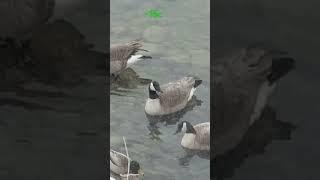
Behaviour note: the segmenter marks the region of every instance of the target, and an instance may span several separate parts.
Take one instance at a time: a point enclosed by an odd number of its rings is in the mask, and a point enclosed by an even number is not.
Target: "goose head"
[[[232,72],[238,80],[238,78],[243,79],[240,81],[265,81],[266,79],[271,83],[275,82],[292,70],[294,67],[295,62],[293,58],[288,57],[285,52],[282,52],[274,50],[268,50],[259,45],[253,45],[255,46],[250,46],[244,49],[240,50],[240,53],[235,53],[231,59],[227,62],[231,72]]]
[[[178,124],[176,132],[173,134],[177,134],[181,132],[185,133],[189,133],[196,134],[196,132],[192,124],[187,121],[183,121]]]
[[[152,81],[149,86],[149,98],[151,99],[155,99],[159,98],[159,95],[158,94],[163,92],[160,87],[159,83],[156,81]]]

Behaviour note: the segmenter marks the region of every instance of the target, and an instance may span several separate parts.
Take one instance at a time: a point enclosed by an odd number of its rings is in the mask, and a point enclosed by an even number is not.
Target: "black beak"
[[[271,84],[277,81],[281,78],[287,74],[294,68],[295,64],[295,62],[293,58],[291,58],[285,57],[287,58],[282,58],[274,59],[272,60],[272,64],[271,73],[267,78],[270,83]]]

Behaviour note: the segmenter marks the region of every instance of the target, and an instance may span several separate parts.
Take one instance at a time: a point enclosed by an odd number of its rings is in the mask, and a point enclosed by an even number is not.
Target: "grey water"
[[[214,8],[214,28],[215,38],[214,42],[216,55],[229,53],[232,49],[237,48],[245,47],[251,43],[259,42],[263,42],[276,49],[287,51],[291,57],[296,58],[296,68],[285,77],[281,81],[273,98],[271,104],[277,115],[277,119],[296,126],[295,130],[291,132],[291,138],[284,141],[274,140],[265,147],[263,152],[256,155],[247,157],[235,167],[225,173],[220,179],[240,180],[249,179],[269,180],[270,179],[278,180],[289,179],[287,180],[303,179],[314,180],[319,179],[319,163],[320,157],[319,153],[320,147],[317,137],[319,137],[319,91],[320,87],[318,83],[319,71],[319,57],[318,48],[319,38],[318,34],[320,27],[318,22],[319,18],[319,2],[315,1],[307,1],[309,2],[282,0],[277,2],[260,0],[256,1],[250,0],[244,1],[215,1]],[[237,158],[233,157],[232,161],[237,161]]]
[[[118,1],[112,0],[110,4],[110,38],[111,44],[124,43],[137,39],[142,39],[144,46],[143,48],[149,50],[144,54],[152,56],[151,60],[140,62],[130,68],[141,78],[155,80],[161,84],[181,78],[187,75],[194,75],[201,78],[203,82],[195,93],[195,97],[183,113],[160,120],[156,120],[146,117],[144,110],[144,105],[148,95],[148,83],[127,86],[123,85],[111,91],[110,102],[110,147],[125,154],[122,136],[126,138],[129,154],[131,158],[139,161],[145,175],[143,179],[162,180],[189,180],[198,179],[204,180],[210,178],[210,161],[203,156],[186,157],[186,151],[180,146],[181,135],[173,135],[177,127],[177,122],[185,120],[195,124],[209,121],[210,109],[210,26],[210,1],[206,0],[192,1],[194,0],[161,1],[139,0],[135,1],[127,0]],[[145,12],[152,9],[161,11],[162,17],[158,18],[145,17]],[[127,83],[135,84],[136,78]]]
[[[23,84],[17,84],[21,89],[12,88],[12,90],[4,91],[7,87],[4,79],[1,77],[0,108],[0,154],[1,158],[0,165],[0,179],[100,179],[105,178],[105,149],[103,149],[105,142],[105,110],[106,106],[105,95],[106,90],[105,83],[105,75],[91,75],[86,77],[87,81],[76,86],[68,87],[56,87],[31,80]],[[95,45],[95,51],[85,52],[91,61],[101,60],[105,63],[106,55],[102,53],[106,51],[107,27],[105,15],[100,15],[106,12],[105,7],[98,9],[93,7],[89,12],[84,1],[71,0],[69,1],[56,1],[56,17],[50,20],[64,19],[70,23],[81,33],[86,37],[86,41]],[[2,49],[0,55],[2,60],[6,59],[6,53]],[[69,7],[65,7],[65,2]]]

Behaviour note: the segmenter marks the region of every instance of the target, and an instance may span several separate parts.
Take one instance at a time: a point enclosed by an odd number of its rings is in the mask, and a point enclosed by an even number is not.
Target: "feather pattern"
[[[136,55],[137,52],[141,50],[145,51],[147,50],[140,49],[142,46],[141,42],[137,41],[133,41],[125,44],[115,45],[111,46],[110,51],[110,73],[112,73],[119,74],[120,72],[128,67],[128,61],[132,56]],[[137,61],[143,56],[141,55],[139,56],[137,56],[136,61]]]
[[[213,120],[215,124],[215,128],[213,132],[214,139],[213,144],[215,155],[220,155],[235,147],[241,140],[241,139],[248,129],[255,121],[259,119],[272,94],[276,87],[278,81],[287,73],[291,70],[294,64],[294,60],[288,57],[287,54],[279,51],[267,49],[258,45],[248,47],[238,50],[223,58],[217,58],[215,62],[215,69],[214,74],[215,78],[214,87],[214,93],[215,91],[213,102],[215,110],[213,114]]]
[[[127,174],[128,162],[128,157],[125,155],[119,152],[115,151],[111,149],[110,150],[110,170],[114,173],[119,175],[122,174]]]
[[[145,106],[146,113],[153,115],[160,115],[173,113],[183,109],[187,104],[196,88],[194,87],[196,82],[198,79],[194,77],[188,76],[190,77],[185,77],[179,80],[165,84],[161,86],[162,93],[157,94],[159,95],[158,99],[154,100],[148,99],[146,103],[146,108]],[[154,108],[157,107],[157,109],[152,109],[150,108]]]
[[[175,82],[171,82],[162,86],[161,88],[163,91],[164,92],[159,95],[160,97],[160,103],[163,107],[167,107],[170,108],[175,107],[178,105],[182,105],[184,106],[187,102],[192,88],[193,88],[195,81],[194,77],[185,77]]]
[[[194,126],[193,127],[196,132],[196,134],[190,133],[185,133],[182,139],[181,144],[183,147],[194,150],[206,150],[206,151],[210,150],[210,122],[208,122],[204,123],[198,124]]]

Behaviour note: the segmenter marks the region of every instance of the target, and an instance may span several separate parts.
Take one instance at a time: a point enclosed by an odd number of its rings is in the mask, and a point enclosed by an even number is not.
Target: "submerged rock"
[[[131,68],[128,68],[122,72],[116,79],[113,79],[111,80],[112,84],[111,89],[116,89],[119,87],[123,88],[132,89],[137,88],[137,86],[150,84],[152,80],[150,79],[140,78],[138,74]]]

